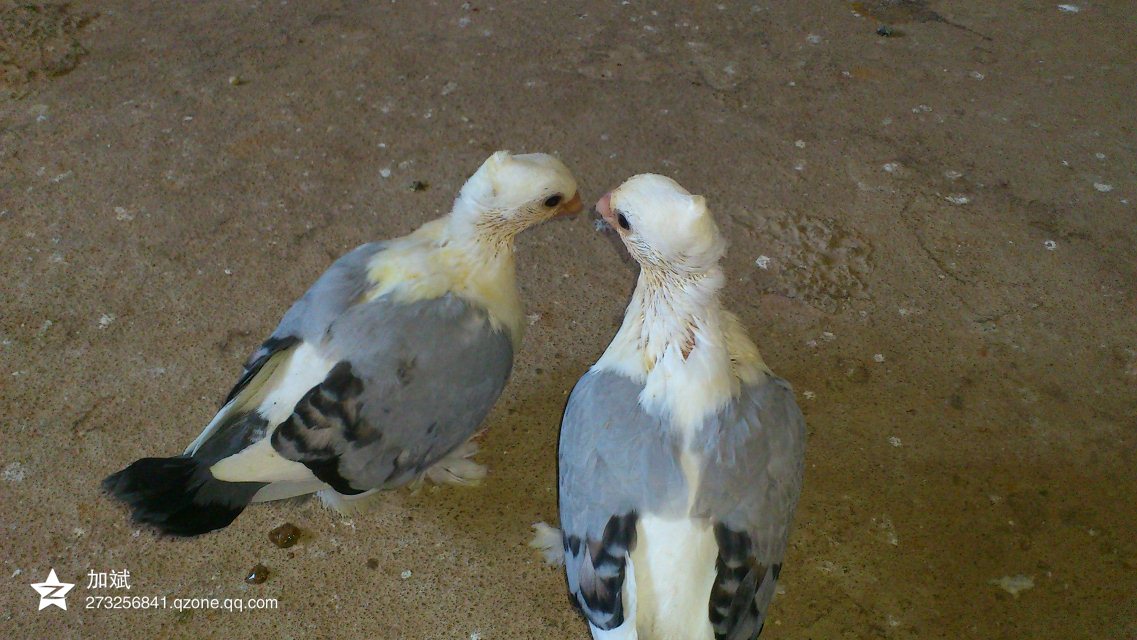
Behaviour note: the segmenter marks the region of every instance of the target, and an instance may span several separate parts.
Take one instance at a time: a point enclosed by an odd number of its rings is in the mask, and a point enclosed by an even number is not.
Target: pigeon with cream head
[[[618,234],[640,267],[638,282],[619,331],[601,358],[577,383],[564,410],[559,451],[559,540],[544,539],[564,560],[571,599],[587,617],[594,639],[751,640],[759,635],[774,593],[802,480],[805,435],[804,420],[788,383],[771,373],[737,317],[723,308],[719,296],[725,280],[719,264],[726,246],[701,196],[693,196],[669,178],[648,174],[634,177],[600,200],[596,208]]]
[[[515,280],[514,239],[519,232],[561,214],[574,214],[582,208],[574,177],[560,161],[546,154],[513,155],[497,151],[462,186],[451,212],[404,237],[362,245],[337,260],[285,314],[278,327],[252,355],[221,409],[181,456],[141,459],[104,480],[104,488],[131,507],[134,519],[171,535],[193,536],[229,525],[248,504],[318,492],[331,506],[348,507],[361,496],[421,479],[466,483],[481,479],[486,470],[469,459],[476,449],[470,441],[504,388],[521,335],[524,315]]]

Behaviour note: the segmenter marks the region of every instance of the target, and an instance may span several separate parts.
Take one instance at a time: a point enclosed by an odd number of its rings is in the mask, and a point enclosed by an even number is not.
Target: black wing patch
[[[781,571],[781,564],[765,565],[758,563],[753,551],[750,535],[744,532],[734,531],[720,523],[715,525],[715,534],[719,549],[716,565],[717,574],[712,587],[709,605],[709,617],[717,640],[755,640],[762,631],[766,614],[765,608],[770,600],[762,594],[772,589],[772,584],[763,589],[767,580],[776,581]]]
[[[244,366],[244,371],[222,404],[222,406],[232,401],[249,383],[260,371],[272,356],[301,342],[300,338],[295,336],[286,336],[284,337],[272,337],[267,340],[249,357]]]
[[[343,495],[356,495],[368,490],[354,488],[341,471],[341,455],[351,443],[375,442],[381,435],[366,427],[360,419],[360,396],[363,390],[363,382],[353,374],[350,361],[341,361],[332,368],[323,382],[309,390],[296,405],[291,416],[279,425],[271,437],[272,446],[286,458],[302,463],[310,469],[316,477]]]
[[[614,516],[609,519],[600,540],[583,542],[579,536],[565,535],[563,541],[566,554],[580,558],[580,562],[565,564],[577,568],[577,576],[568,576],[569,588],[572,602],[596,628],[609,630],[619,627],[624,621],[622,590],[626,575],[626,558],[635,544],[637,513],[631,512],[621,516]]]

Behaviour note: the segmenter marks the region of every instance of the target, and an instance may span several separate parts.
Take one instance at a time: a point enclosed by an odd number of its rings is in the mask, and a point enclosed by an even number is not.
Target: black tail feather
[[[103,489],[130,506],[135,521],[151,525],[166,534],[177,536],[195,536],[227,526],[239,515],[265,483],[249,482],[232,483],[220,481],[214,478],[205,464],[186,455],[168,458],[144,458],[136,461],[124,469],[107,477],[103,482]]]

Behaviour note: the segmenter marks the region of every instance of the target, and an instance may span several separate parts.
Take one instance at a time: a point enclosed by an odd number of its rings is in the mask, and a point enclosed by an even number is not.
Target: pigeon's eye
[[[620,227],[625,230],[630,230],[630,224],[626,217],[623,213],[619,213],[617,217],[617,221]]]
[[[555,195],[551,196],[544,201],[544,205],[549,208],[556,207],[562,201],[562,197],[559,193]]]

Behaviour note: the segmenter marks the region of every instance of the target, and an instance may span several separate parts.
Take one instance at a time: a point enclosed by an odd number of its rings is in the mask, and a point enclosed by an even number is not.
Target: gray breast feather
[[[624,620],[622,597],[627,555],[635,543],[635,530],[639,514],[647,513],[682,516],[686,507],[687,487],[678,463],[678,446],[658,419],[643,412],[638,401],[642,386],[619,374],[591,371],[582,377],[570,395],[562,423],[559,457],[559,499],[567,581],[572,600],[595,627],[606,630],[618,627]]]
[[[562,424],[559,458],[562,527],[582,535],[596,536],[611,514],[635,509],[639,514],[680,515],[688,491],[678,463],[678,445],[669,425],[643,411],[638,399],[643,386],[621,375],[609,372],[590,371],[578,382],[567,403]],[[744,386],[738,397],[704,423],[694,447],[705,461],[693,515],[708,518],[758,537],[771,555],[760,560],[780,560],[787,528],[801,488],[805,438],[805,422],[788,382],[771,375],[756,385]]]
[[[305,463],[319,477],[344,494],[406,483],[472,436],[503,390],[512,366],[512,344],[508,336],[491,325],[487,312],[450,293],[441,298],[404,304],[382,297],[348,309],[327,328],[326,352],[338,362],[332,373],[297,405],[297,411],[273,434],[273,446],[285,457]]]
[[[779,563],[783,557],[793,513],[801,490],[804,460],[805,424],[789,383],[771,374],[759,384],[743,387],[739,396],[704,425],[699,436],[705,463],[693,515],[712,518],[734,530],[749,533],[756,561],[766,564]]]
[[[563,417],[559,453],[560,522],[565,533],[597,540],[611,516],[630,512],[681,515],[687,493],[686,484],[679,466],[677,445],[659,419],[644,412],[638,401],[642,386],[626,377],[612,372],[590,371],[580,379],[569,398]]]
[[[780,569],[793,512],[801,489],[805,433],[804,420],[787,382],[771,375],[758,384],[743,387],[738,397],[705,421],[691,447],[704,462],[693,506],[688,512],[686,482],[679,465],[680,448],[671,425],[644,412],[638,401],[642,386],[619,374],[591,371],[579,381],[566,406],[560,441],[560,510],[568,584],[573,600],[594,626],[610,630],[624,621],[619,595],[624,579],[624,555],[635,543],[633,527],[639,515],[704,518],[714,529],[718,550],[716,576],[708,604],[708,615],[719,640],[750,640],[760,632]]]
[[[703,426],[695,445],[703,452],[704,464],[692,516],[709,518],[714,524],[718,553],[715,578],[710,595],[709,618],[717,640],[754,640],[762,630],[780,571],[794,510],[801,489],[805,438],[804,420],[788,383],[770,374],[759,384],[742,387],[740,395]]]

